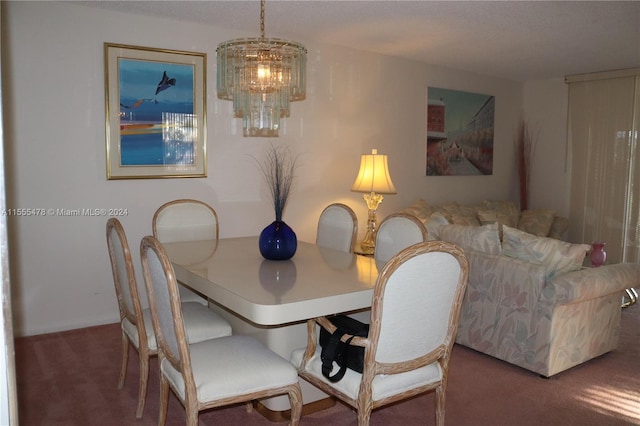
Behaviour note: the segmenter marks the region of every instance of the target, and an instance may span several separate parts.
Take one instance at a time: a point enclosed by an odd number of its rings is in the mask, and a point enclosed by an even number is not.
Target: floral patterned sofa
[[[590,246],[585,244],[572,244],[553,238],[539,236],[505,224],[499,220],[474,226],[452,223],[439,217],[446,214],[439,211],[422,218],[430,232],[430,239],[440,239],[458,244],[465,250],[470,262],[469,281],[462,308],[456,342],[460,344],[548,377],[613,350],[617,349],[621,314],[621,300],[624,290],[640,285],[640,264],[616,264],[595,268],[583,267],[583,263]]]

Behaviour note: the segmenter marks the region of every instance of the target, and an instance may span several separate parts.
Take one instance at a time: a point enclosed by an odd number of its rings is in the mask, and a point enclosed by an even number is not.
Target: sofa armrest
[[[593,268],[585,268],[557,276],[548,281],[541,294],[541,300],[546,303],[555,305],[573,303],[592,299],[624,291],[624,289],[638,286],[640,282],[640,265],[632,263],[622,263]]]

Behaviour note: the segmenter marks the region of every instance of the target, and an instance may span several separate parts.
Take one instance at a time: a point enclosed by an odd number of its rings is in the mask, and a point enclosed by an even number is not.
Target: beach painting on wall
[[[105,44],[107,116],[107,179],[138,178],[195,177],[206,177],[205,138],[205,89],[204,76],[205,58],[202,54],[109,44]]]
[[[439,88],[429,87],[427,91],[427,131],[426,176],[493,175],[493,148],[495,97],[489,95]]]

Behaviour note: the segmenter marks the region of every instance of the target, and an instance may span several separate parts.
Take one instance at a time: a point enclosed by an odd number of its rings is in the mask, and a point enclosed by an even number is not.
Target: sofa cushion
[[[531,234],[542,237],[546,237],[548,236],[555,217],[555,211],[551,210],[526,210],[521,213],[517,228]]]
[[[542,265],[546,268],[548,276],[551,277],[568,272],[577,270],[581,268],[585,257],[590,248],[588,244],[572,244],[562,241],[550,238],[536,236],[520,230],[503,225],[503,254],[507,256]]]
[[[496,223],[480,226],[446,225],[439,228],[440,240],[455,244],[459,246],[464,250],[471,250],[483,252],[489,254],[497,255],[501,254],[502,250],[498,230],[500,226]]]

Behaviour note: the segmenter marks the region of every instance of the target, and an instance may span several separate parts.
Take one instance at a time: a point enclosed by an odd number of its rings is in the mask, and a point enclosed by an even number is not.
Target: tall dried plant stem
[[[292,188],[295,175],[297,157],[292,157],[287,146],[271,146],[263,162],[258,162],[271,194],[271,198],[275,212],[275,221],[282,221],[282,216]]]
[[[536,139],[533,135],[526,121],[522,119],[519,124],[515,140],[516,148],[516,159],[519,181],[520,209],[523,211],[528,209],[530,174],[534,152],[535,152]]]

